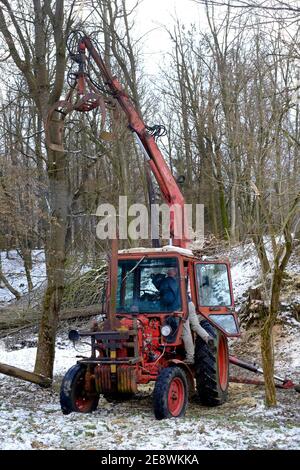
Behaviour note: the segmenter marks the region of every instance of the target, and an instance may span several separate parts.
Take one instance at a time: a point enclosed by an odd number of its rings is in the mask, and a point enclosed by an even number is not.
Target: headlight
[[[74,342],[78,341],[80,337],[78,331],[76,330],[70,330],[68,335],[69,339],[69,340]]]
[[[161,330],[161,334],[165,337],[169,336],[171,334],[172,330],[172,329],[169,325],[166,325],[162,326]]]

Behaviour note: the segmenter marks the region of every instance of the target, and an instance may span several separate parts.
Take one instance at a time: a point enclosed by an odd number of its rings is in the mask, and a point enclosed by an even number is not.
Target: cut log
[[[60,319],[61,320],[65,320],[92,316],[101,315],[102,311],[102,304],[94,304],[86,307],[82,307],[66,309],[61,310],[59,315]]]
[[[1,363],[0,364],[0,373],[23,380],[33,383],[37,384],[42,387],[46,388],[51,386],[52,382],[50,378],[21,369],[18,368],[13,366]]]
[[[68,309],[64,309],[60,311],[60,321],[66,320],[70,320],[78,318],[83,318],[90,317],[98,315],[102,315],[102,304],[95,304],[85,307],[72,308]],[[0,322],[0,338],[13,334],[23,329],[29,328],[34,326],[38,324],[39,320],[37,319],[34,321],[29,322],[26,320],[15,319],[13,322]],[[0,311],[1,314],[1,308]]]

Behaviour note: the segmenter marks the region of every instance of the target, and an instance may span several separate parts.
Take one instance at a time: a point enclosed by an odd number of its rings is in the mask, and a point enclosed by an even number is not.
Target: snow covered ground
[[[97,410],[90,415],[74,414],[63,416],[60,410],[58,393],[59,383],[58,377],[53,390],[43,390],[32,384],[16,381],[7,377],[0,381],[0,395],[3,397],[0,404],[0,449],[184,449],[300,449],[299,395],[293,391],[279,391],[278,396],[280,404],[275,410],[267,410],[263,403],[263,390],[256,387],[237,384],[230,385],[228,402],[221,407],[214,408],[203,407],[195,401],[190,402],[185,418],[157,421],[153,416],[150,389],[142,391],[134,400],[119,404],[112,404],[101,398]],[[73,363],[70,358],[63,364]]]
[[[100,398],[99,405],[94,413],[87,415],[80,414],[62,415],[59,403],[59,390],[62,376],[76,361],[76,354],[85,353],[82,349],[77,352],[68,341],[66,329],[61,329],[57,342],[54,376],[54,387],[49,391],[35,385],[0,375],[0,449],[184,449],[300,449],[300,394],[292,390],[278,390],[278,407],[270,411],[264,407],[264,392],[262,387],[239,384],[230,384],[228,402],[217,408],[202,407],[194,398],[189,404],[185,418],[158,421],[154,419],[152,408],[151,386],[144,386],[133,400],[123,403],[108,403],[104,398]],[[300,323],[289,315],[288,322],[278,328],[275,336],[276,364],[277,375],[290,375],[295,382],[300,382]],[[0,340],[0,362],[10,364],[29,370],[33,369],[36,351],[36,331],[30,329],[24,336],[27,342],[24,348],[23,333]],[[258,273],[258,262],[250,247],[242,248],[232,249],[231,257],[233,282],[236,298],[239,304],[248,287],[259,282]],[[36,259],[36,268],[43,277],[43,261]],[[257,343],[251,353],[255,359],[258,349]],[[294,273],[300,272],[295,263],[292,266]],[[19,271],[16,264],[15,272]]]

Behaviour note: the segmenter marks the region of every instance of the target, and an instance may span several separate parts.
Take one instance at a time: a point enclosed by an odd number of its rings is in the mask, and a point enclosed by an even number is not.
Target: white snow
[[[34,367],[35,360],[37,348],[34,347],[30,348],[24,348],[16,350],[10,351],[6,351],[3,339],[0,343],[0,362],[14,366],[25,370],[32,371]],[[55,360],[54,367],[54,375],[64,374],[68,368],[70,368],[76,361],[75,357],[77,353],[69,342],[68,344],[64,345],[64,348],[56,348]]]
[[[23,261],[22,259],[16,250],[10,250],[8,259],[5,252],[0,252],[2,263],[2,269],[4,274],[11,285],[22,294],[28,293],[28,288],[26,276]],[[44,251],[42,250],[32,250],[33,268],[31,272],[33,286],[36,287],[43,283],[46,279],[46,271]],[[6,288],[0,285],[0,305],[15,298],[13,294]]]
[[[229,402],[221,407],[210,409],[191,402],[184,418],[158,421],[153,417],[151,398],[145,394],[138,399],[121,404],[112,404],[101,398],[97,409],[94,413],[86,415],[76,413],[66,416],[61,414],[57,392],[42,390],[32,384],[20,382],[16,388],[14,379],[6,378],[0,385],[0,393],[14,394],[13,400],[8,397],[0,403],[0,449],[30,449],[34,448],[49,449],[172,449],[190,450],[195,449],[247,449],[262,448],[295,449],[300,447],[300,426],[296,415],[290,407],[288,411],[289,415],[283,421],[283,415],[287,413],[287,407],[279,407],[275,410],[266,410],[263,404],[262,393],[256,390],[251,395],[255,397],[254,404],[247,405],[243,402],[239,403],[235,384],[230,387]]]

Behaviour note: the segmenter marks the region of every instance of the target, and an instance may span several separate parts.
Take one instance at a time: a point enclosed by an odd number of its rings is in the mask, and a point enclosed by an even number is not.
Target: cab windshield
[[[181,310],[181,298],[179,276],[179,268],[177,258],[154,258],[142,257],[139,259],[119,260],[118,265],[117,307],[117,313],[151,313],[156,312],[161,313]]]
[[[209,263],[205,264],[199,263],[196,268],[199,298],[199,302],[201,306],[209,306],[213,307],[222,306],[231,306],[232,302],[229,283],[227,265],[219,263],[217,264]]]

